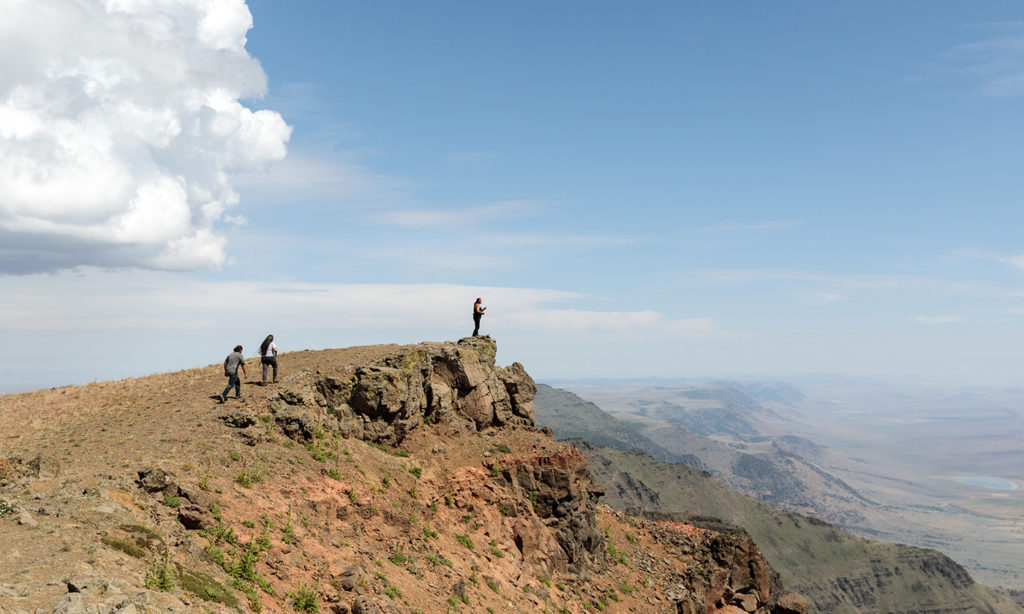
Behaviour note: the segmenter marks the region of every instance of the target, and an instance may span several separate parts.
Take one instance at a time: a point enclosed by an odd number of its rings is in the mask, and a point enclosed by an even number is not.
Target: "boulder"
[[[243,429],[256,424],[258,420],[253,414],[248,411],[243,409],[239,409],[220,416],[219,419],[227,425],[231,427]]]
[[[783,595],[778,599],[775,609],[772,611],[776,614],[805,614],[809,611],[810,605],[809,601],[801,594],[789,592]]]
[[[138,485],[144,490],[151,493],[162,491],[173,485],[173,482],[168,474],[164,470],[157,468],[150,468],[138,472],[139,479],[137,481]]]
[[[367,596],[360,596],[355,599],[352,605],[351,610],[352,614],[381,614],[382,610],[375,600]]]

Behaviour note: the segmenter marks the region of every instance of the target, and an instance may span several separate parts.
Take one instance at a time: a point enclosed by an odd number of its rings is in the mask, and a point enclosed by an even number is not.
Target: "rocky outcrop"
[[[482,430],[489,427],[514,426],[535,427],[533,401],[537,386],[519,363],[503,368],[495,365],[496,345],[489,336],[464,338],[456,343],[426,343],[401,347],[399,351],[372,364],[345,368],[335,373],[318,374],[311,390],[286,390],[271,402],[269,409],[286,435],[300,441],[312,440],[317,428],[340,432],[343,436],[392,445],[398,444],[414,429],[425,422],[446,423]]]
[[[744,613],[791,612],[778,606],[783,590],[777,574],[771,570],[757,546],[744,531],[733,527],[727,532],[714,531],[688,524],[661,521],[656,523],[653,532],[660,541],[683,553],[691,563],[677,573],[681,575],[678,591],[668,596],[676,602],[676,611],[680,614],[701,614],[713,612]],[[784,600],[792,605],[799,601],[799,596],[795,595]]]
[[[588,469],[586,457],[577,449],[570,448],[561,453],[549,456],[517,458],[491,465],[493,470],[500,471],[507,483],[529,501],[535,514],[552,530],[561,549],[560,556],[553,557],[554,571],[568,571],[577,574],[602,559],[604,543],[595,520],[596,498],[604,493],[594,484]],[[517,530],[516,543],[525,558],[530,558],[536,548],[531,535]]]
[[[449,343],[354,348],[297,355],[280,388],[253,387],[242,402],[216,406],[202,391],[222,376],[216,364],[191,385],[195,373],[160,375],[145,381],[150,403],[137,403],[130,393],[100,422],[84,423],[70,441],[83,442],[62,470],[52,462],[0,459],[0,479],[18,489],[0,486],[0,543],[15,545],[0,556],[0,612],[50,612],[317,611],[344,614],[420,611],[630,611],[754,613],[802,614],[799,597],[779,598],[780,585],[746,534],[721,527],[667,524],[629,516],[602,506],[584,454],[535,428],[533,414],[534,383],[520,365],[496,367],[494,341],[478,338]],[[30,460],[55,440],[46,434],[17,452]],[[99,407],[124,385],[84,398],[83,405]],[[133,463],[111,464],[110,458],[136,459]],[[167,413],[170,402],[183,409]]]

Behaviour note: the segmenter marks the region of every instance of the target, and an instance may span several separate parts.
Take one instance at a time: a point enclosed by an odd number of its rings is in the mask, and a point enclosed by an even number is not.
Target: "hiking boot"
[[[226,402],[226,398],[223,394],[219,394],[217,398],[218,398],[219,402],[222,404]]]

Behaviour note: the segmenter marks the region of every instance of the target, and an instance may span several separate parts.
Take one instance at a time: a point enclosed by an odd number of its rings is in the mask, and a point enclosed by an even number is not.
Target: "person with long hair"
[[[261,358],[262,370],[262,385],[266,386],[268,372],[268,368],[272,366],[273,370],[273,378],[272,383],[277,383],[278,367],[277,359],[278,349],[274,341],[274,336],[270,333],[261,344],[259,350]]]
[[[473,314],[474,328],[472,336],[478,336],[482,316],[487,308],[482,305],[482,298],[477,298],[473,307]]]

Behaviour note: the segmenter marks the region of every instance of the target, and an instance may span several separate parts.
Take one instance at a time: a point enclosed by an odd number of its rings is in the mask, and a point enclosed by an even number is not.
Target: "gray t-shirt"
[[[244,365],[244,360],[242,354],[239,352],[231,352],[226,358],[224,363],[225,375],[230,376],[237,375],[237,372],[239,365]]]

